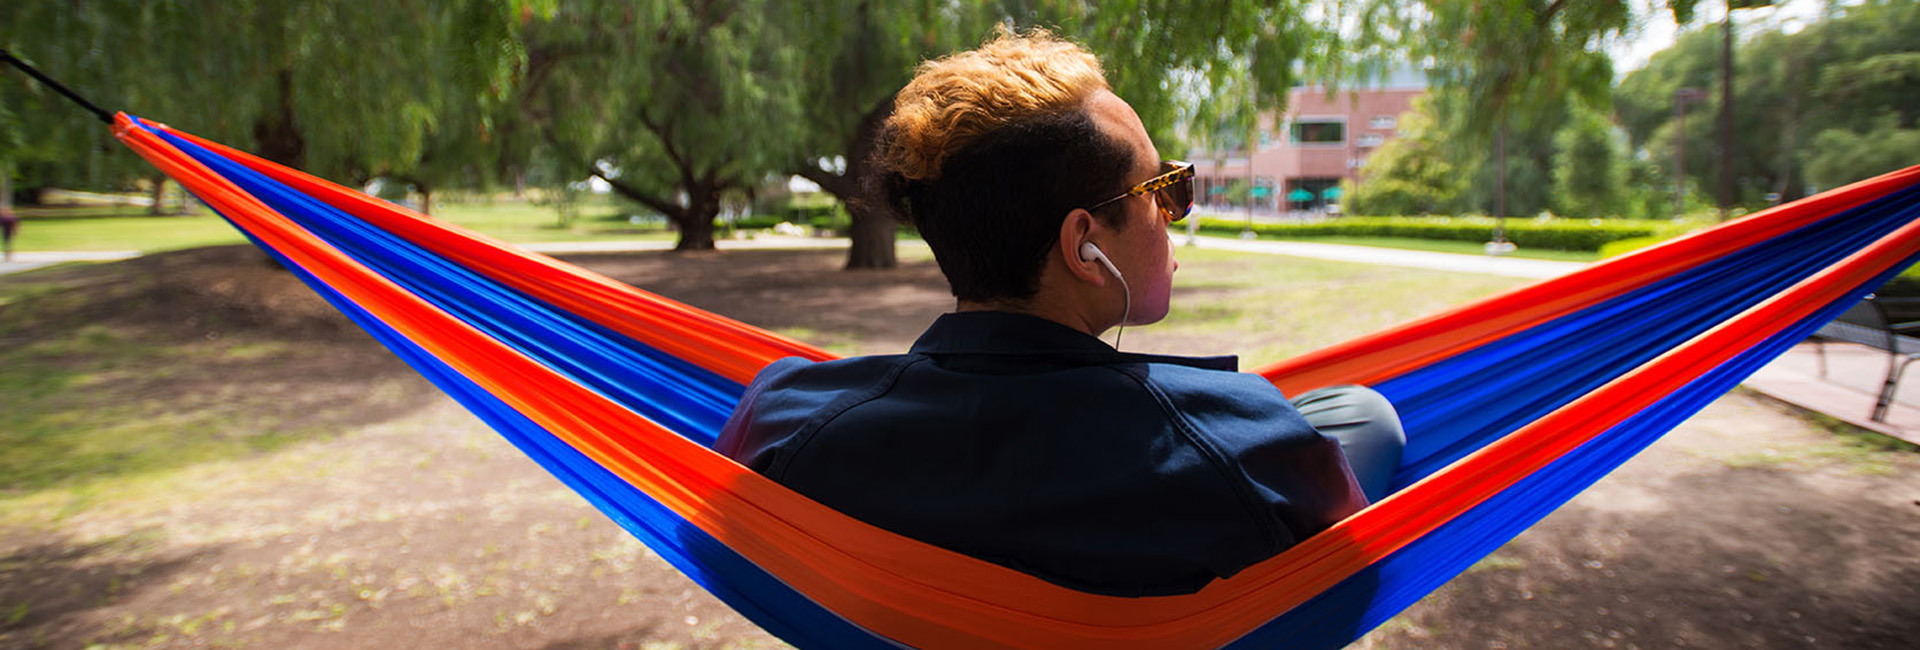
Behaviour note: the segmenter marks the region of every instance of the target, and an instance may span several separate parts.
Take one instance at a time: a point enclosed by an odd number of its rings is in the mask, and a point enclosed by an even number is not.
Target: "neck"
[[[956,306],[956,312],[993,311],[1022,314],[1052,321],[1095,337],[1101,336],[1111,324],[1099,324],[1085,316],[1084,312],[1060,301],[1047,301],[1037,296],[1028,300],[978,301],[959,300]]]

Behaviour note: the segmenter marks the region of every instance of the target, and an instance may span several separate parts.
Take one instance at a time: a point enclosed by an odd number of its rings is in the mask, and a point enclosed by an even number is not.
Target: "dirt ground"
[[[0,305],[0,311],[68,304],[86,324],[112,327],[153,345],[222,345],[217,367],[94,387],[103,396],[142,394],[187,402],[206,395],[266,395],[245,405],[263,417],[333,432],[255,453],[78,490],[65,502],[16,498],[0,523],[0,648],[385,648],[389,647],[702,649],[784,647],[663,562],[354,328],[288,274],[268,269],[247,249],[220,247],[120,262],[110,283],[98,271],[74,270],[62,303],[52,294]],[[1361,648],[1913,648],[1920,632],[1920,458],[1911,453],[1865,450],[1775,402],[1736,391],[1481,563],[1357,643]],[[924,262],[885,272],[835,273],[839,252],[756,251],[676,258],[655,254],[577,256],[570,260],[689,303],[849,352],[899,350],[950,303],[936,269]],[[28,329],[0,334],[0,347],[58,333]]]

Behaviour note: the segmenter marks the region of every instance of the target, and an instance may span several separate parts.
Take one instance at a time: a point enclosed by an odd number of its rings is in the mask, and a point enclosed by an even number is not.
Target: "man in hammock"
[[[1174,261],[1167,226],[1191,209],[1192,169],[1183,163],[1163,162],[1133,109],[1109,90],[1096,57],[1046,33],[1003,33],[980,49],[924,63],[883,127],[875,162],[877,195],[919,228],[953,289],[958,309],[939,318],[905,354],[815,363],[793,358],[774,363],[755,379],[715,445],[719,451],[821,503],[885,529],[1085,591],[1131,597],[1192,592],[1309,537],[1385,494],[1405,440],[1391,405],[1372,390],[1350,385],[1306,393],[1291,403],[1258,375],[1237,373],[1235,357],[1190,358],[1118,352],[1097,337],[1116,325],[1154,323],[1168,314]]]

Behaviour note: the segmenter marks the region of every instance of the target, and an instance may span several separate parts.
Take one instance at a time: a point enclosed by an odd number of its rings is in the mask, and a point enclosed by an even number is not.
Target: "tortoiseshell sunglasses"
[[[1152,193],[1163,218],[1169,223],[1179,221],[1190,213],[1193,205],[1194,185],[1193,164],[1181,161],[1167,160],[1161,163],[1161,174],[1136,185],[1120,195],[1098,203],[1087,209],[1093,211],[1120,200],[1133,196]]]

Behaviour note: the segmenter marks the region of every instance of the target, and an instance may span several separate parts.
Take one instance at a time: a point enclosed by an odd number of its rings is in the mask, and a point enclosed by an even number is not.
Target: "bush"
[[[777,215],[754,214],[750,216],[738,219],[733,224],[735,228],[747,230],[764,229],[772,228],[782,222],[783,218]],[[724,228],[727,224],[723,218],[716,217],[715,222],[716,227]]]
[[[1260,235],[1291,239],[1326,237],[1400,238],[1476,242],[1490,241],[1497,220],[1486,217],[1346,217],[1311,223],[1254,223],[1253,230]],[[1568,251],[1597,251],[1610,242],[1675,234],[1668,223],[1648,221],[1508,218],[1505,227],[1506,238],[1522,248]],[[1211,232],[1237,233],[1247,228],[1244,221],[1228,219],[1201,219],[1200,230]]]
[[[753,215],[736,221],[735,227],[741,229],[769,229],[783,222],[809,226],[818,231],[844,233],[851,229],[851,219],[844,207],[837,202],[829,200],[818,202],[784,201],[772,202],[757,206]],[[716,218],[716,226],[724,227],[724,221]]]

